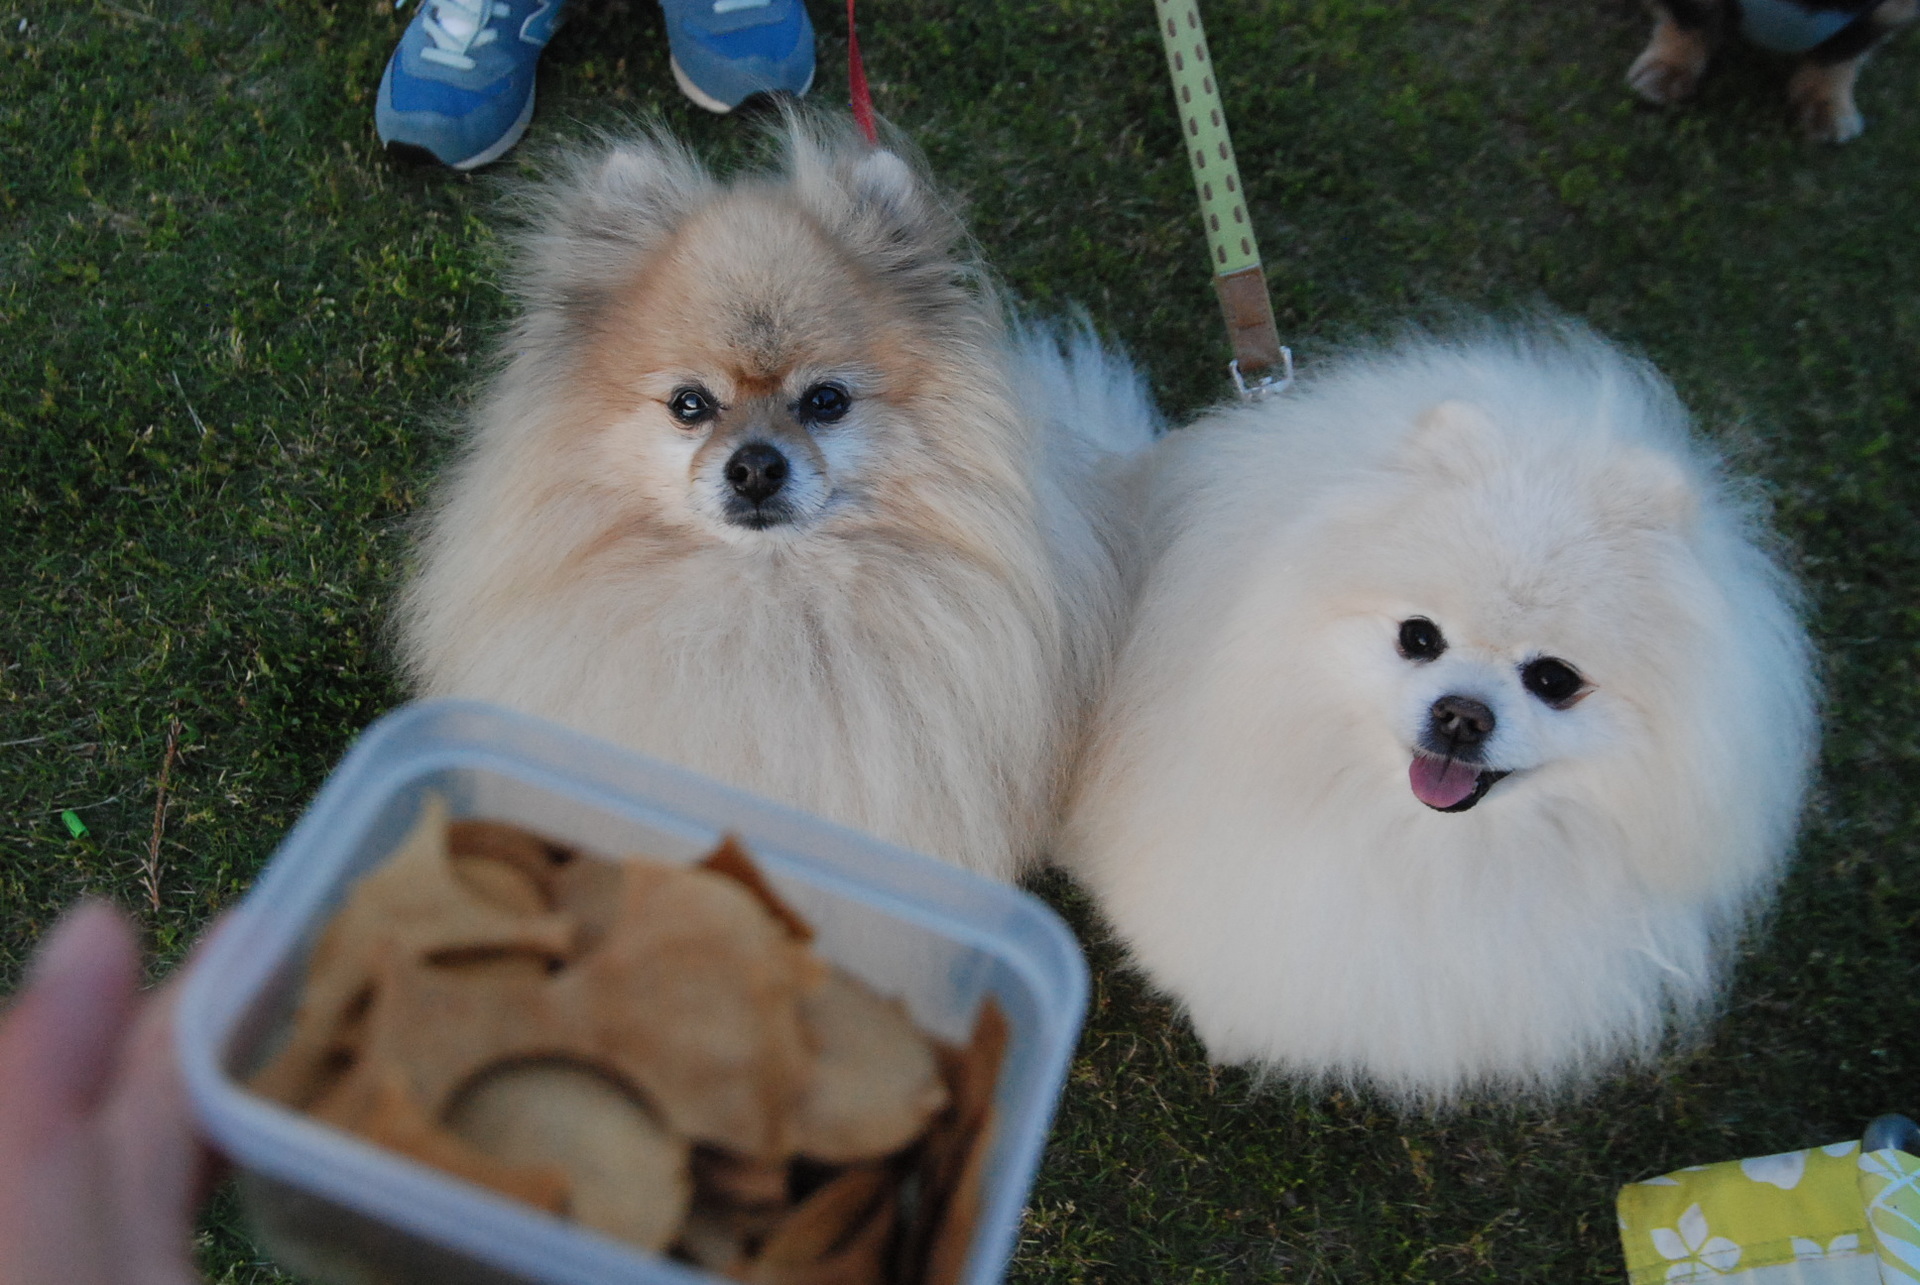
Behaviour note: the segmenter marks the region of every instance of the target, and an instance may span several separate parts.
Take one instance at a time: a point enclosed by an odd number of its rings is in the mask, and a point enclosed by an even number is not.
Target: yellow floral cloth
[[[1857,1141],[1688,1169],[1623,1187],[1617,1200],[1621,1234],[1631,1285],[1713,1281],[1723,1285],[1920,1285],[1920,1158],[1892,1148],[1863,1154]]]

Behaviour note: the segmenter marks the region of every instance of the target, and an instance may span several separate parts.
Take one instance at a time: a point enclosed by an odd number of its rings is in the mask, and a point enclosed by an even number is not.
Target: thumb
[[[30,1148],[93,1109],[113,1069],[118,1045],[133,1008],[139,972],[138,949],[129,923],[104,902],[88,901],[66,914],[45,938],[30,967],[25,985],[0,1022],[0,1081],[9,1087],[0,1104],[0,1134],[6,1141]]]
[[[185,1285],[200,1279],[193,1268],[191,1239],[194,1217],[210,1186],[211,1156],[196,1132],[173,1045],[173,1015],[179,988],[177,977],[152,996],[120,1053],[119,1072],[99,1116],[104,1175],[115,1213],[111,1226],[123,1285]]]

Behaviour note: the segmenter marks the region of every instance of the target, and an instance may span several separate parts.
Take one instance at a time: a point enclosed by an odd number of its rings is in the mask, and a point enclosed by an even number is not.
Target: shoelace
[[[490,25],[494,18],[509,16],[511,7],[497,0],[423,0],[426,11],[421,23],[433,45],[420,51],[421,59],[465,71],[474,69],[476,63],[467,51],[482,47],[496,40],[499,33]]]

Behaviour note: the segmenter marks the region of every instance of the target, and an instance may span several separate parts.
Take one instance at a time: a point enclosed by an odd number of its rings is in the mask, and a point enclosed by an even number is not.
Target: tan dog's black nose
[[[789,475],[789,461],[776,447],[764,442],[751,442],[740,447],[730,458],[725,468],[725,477],[736,493],[753,504],[762,504],[781,490]]]

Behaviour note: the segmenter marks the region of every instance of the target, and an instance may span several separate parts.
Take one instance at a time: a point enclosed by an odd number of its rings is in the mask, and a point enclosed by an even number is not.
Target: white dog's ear
[[[1609,497],[1614,513],[1624,521],[1655,530],[1683,530],[1693,523],[1699,512],[1699,497],[1697,488],[1680,463],[1668,454],[1646,449],[1636,449],[1623,457],[1614,468],[1614,484],[1610,489]]]
[[[1494,448],[1499,428],[1482,407],[1467,401],[1450,399],[1433,405],[1416,417],[1412,430],[1404,440],[1401,457],[1404,465],[1420,472],[1436,472],[1452,476],[1471,476],[1480,473],[1479,462]]]

